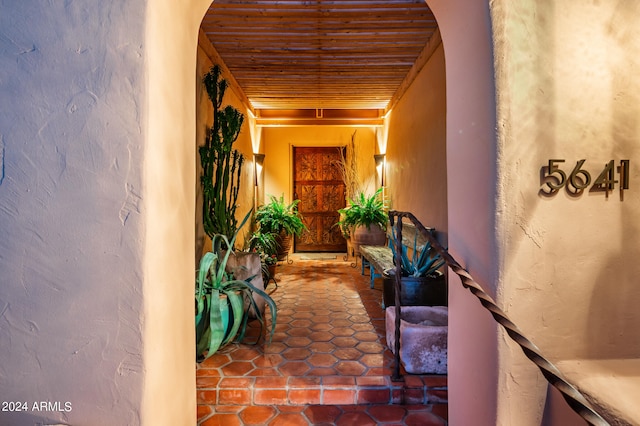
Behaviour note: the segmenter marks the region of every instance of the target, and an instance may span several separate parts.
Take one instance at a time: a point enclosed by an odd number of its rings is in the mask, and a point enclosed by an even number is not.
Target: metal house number
[[[629,189],[629,168],[630,160],[620,160],[620,165],[616,167],[613,160],[609,161],[595,179],[592,179],[592,175],[586,170],[582,168],[586,160],[584,159],[577,161],[575,166],[569,173],[561,168],[564,159],[550,159],[547,166],[543,167],[542,184],[547,186],[540,190],[549,195],[554,194],[564,187],[568,192],[578,195],[591,185],[590,191],[604,191],[607,193],[615,189],[616,184],[620,184],[619,188],[621,191]],[[616,170],[618,174],[618,180],[616,180]]]

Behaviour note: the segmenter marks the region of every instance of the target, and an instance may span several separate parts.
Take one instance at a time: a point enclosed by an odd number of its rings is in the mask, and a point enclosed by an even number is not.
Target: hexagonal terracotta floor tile
[[[198,425],[235,424],[295,425],[320,424],[365,426],[369,424],[420,425],[446,425],[447,403],[424,406],[388,406],[389,401],[398,400],[397,393],[401,386],[410,392],[417,392],[414,399],[427,401],[430,394],[447,399],[446,378],[437,380],[410,375],[404,384],[391,383],[390,377],[394,359],[385,342],[385,326],[384,311],[381,307],[381,280],[376,278],[375,289],[369,289],[369,277],[361,275],[360,268],[351,268],[348,262],[296,261],[292,264],[283,264],[278,271],[278,288],[270,287],[270,293],[278,305],[276,332],[271,344],[232,344],[197,366]],[[247,334],[254,340],[261,335],[257,322],[251,322]],[[349,404],[323,406],[310,404]],[[272,323],[267,313],[267,325]]]
[[[298,348],[290,348],[286,350],[282,353],[282,357],[287,360],[304,360],[308,358],[312,353],[310,350],[305,347],[300,347]]]
[[[290,337],[284,341],[285,344],[290,347],[305,347],[311,344],[313,342],[307,337]]]
[[[305,362],[299,361],[290,361],[292,362],[287,362],[280,366],[279,370],[283,375],[292,376],[299,376],[303,375],[309,371],[310,367]]]
[[[330,354],[318,353],[319,354],[314,354],[310,356],[307,360],[309,364],[315,367],[331,367],[337,362],[337,358]]]
[[[310,334],[308,334],[309,339],[310,339],[314,342],[326,342],[331,340],[334,336],[332,333],[325,331],[316,331],[318,332],[313,332]]]
[[[245,425],[264,425],[268,423],[272,418],[274,418],[277,412],[275,408],[270,406],[249,406],[239,413],[239,416]]]
[[[315,342],[308,346],[309,350],[314,353],[330,353],[334,351],[336,346],[329,342]]]
[[[364,373],[367,368],[360,363],[355,361],[341,361],[334,367],[338,372],[339,374],[351,376],[358,376]]]
[[[255,367],[252,362],[246,361],[234,361],[221,368],[222,374],[225,376],[243,376],[252,371]]]
[[[358,344],[358,342],[355,338],[349,337],[337,337],[332,340],[332,341],[337,347],[344,348],[352,348]]]
[[[338,327],[328,331],[331,333],[335,336],[340,337],[345,337],[352,336],[355,332],[353,329],[345,327]]]

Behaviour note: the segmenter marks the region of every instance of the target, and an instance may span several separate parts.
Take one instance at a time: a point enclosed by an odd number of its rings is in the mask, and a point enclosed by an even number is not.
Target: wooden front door
[[[339,227],[334,225],[339,221],[338,209],[345,207],[345,185],[342,179],[340,171],[336,163],[340,161],[340,147],[294,147],[294,160],[293,164],[294,180],[294,198],[300,200],[298,207],[308,231],[294,241],[295,252],[346,252],[346,241],[342,236]]]

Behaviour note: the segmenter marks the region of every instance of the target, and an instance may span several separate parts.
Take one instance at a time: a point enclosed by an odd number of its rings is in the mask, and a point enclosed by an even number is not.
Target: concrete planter
[[[447,368],[448,307],[443,306],[402,306],[401,311],[400,342],[400,359],[406,371],[412,374],[447,374]],[[395,306],[386,307],[386,337],[388,346],[395,354]]]

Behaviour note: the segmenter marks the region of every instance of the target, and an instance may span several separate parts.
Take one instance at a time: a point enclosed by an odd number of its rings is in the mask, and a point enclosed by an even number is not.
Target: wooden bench
[[[374,289],[374,282],[375,278],[380,277],[387,270],[395,267],[393,260],[393,253],[389,246],[382,246],[360,245],[360,253],[362,257],[362,275],[364,275],[365,267],[369,266],[370,284],[370,288]],[[404,245],[412,249],[414,245],[414,240],[417,233],[417,250],[421,251],[427,243],[427,239],[419,233],[415,226],[411,223],[403,222],[402,239]],[[391,228],[388,226],[387,233],[388,241],[391,241]],[[431,234],[435,233],[435,228],[426,228]]]

